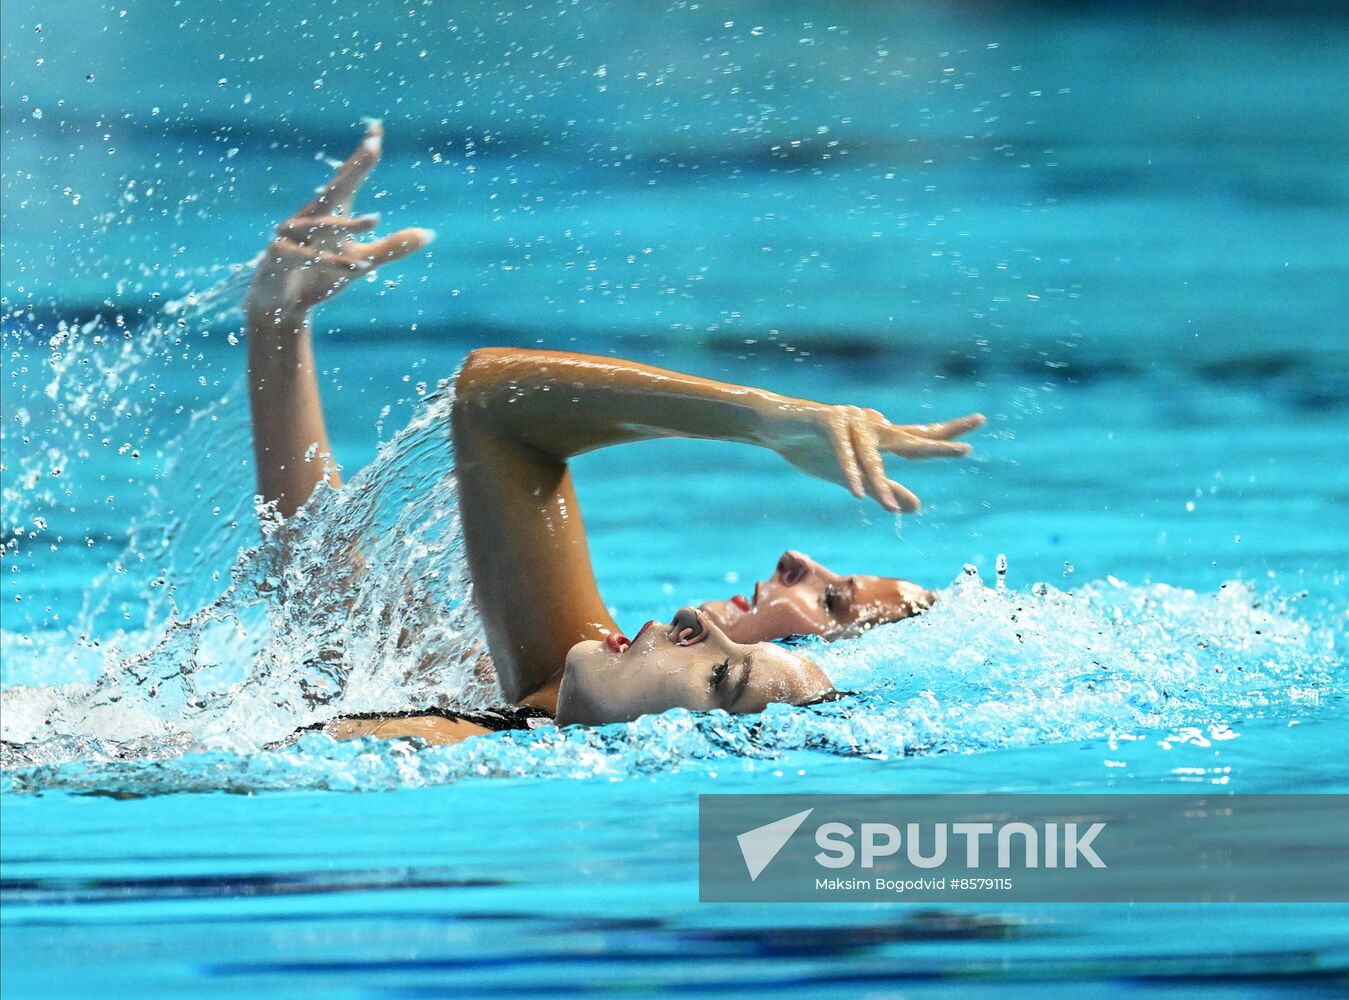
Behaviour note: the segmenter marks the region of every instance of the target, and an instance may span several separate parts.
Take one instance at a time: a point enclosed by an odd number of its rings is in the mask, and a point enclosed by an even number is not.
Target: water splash
[[[402,432],[384,445],[377,459],[340,492],[322,487],[308,505],[282,526],[265,509],[260,514],[267,534],[263,542],[241,549],[221,591],[192,614],[180,618],[174,606],[153,645],[130,655],[114,650],[111,665],[94,684],[10,689],[4,692],[4,738],[20,761],[49,763],[78,759],[164,758],[192,748],[225,748],[248,753],[290,734],[298,727],[346,713],[451,704],[479,704],[491,699],[496,683],[485,661],[462,550],[448,431],[451,396],[442,386]]]
[[[144,316],[113,311],[81,322],[41,317],[21,307],[3,317],[4,347],[22,357],[33,355],[36,371],[27,364],[6,365],[5,420],[0,429],[8,454],[18,454],[17,462],[7,462],[2,492],[7,550],[16,551],[19,541],[82,533],[68,518],[83,502],[93,507],[114,505],[118,497],[95,498],[93,485],[71,472],[97,453],[101,460],[116,454],[122,472],[147,483],[172,451],[164,446],[182,424],[178,417],[195,409],[201,402],[179,398],[168,388],[189,372],[199,389],[218,391],[236,381],[236,368],[204,353],[204,343],[237,320],[242,293],[251,276],[248,264],[232,265],[226,278],[204,291],[160,304]],[[24,342],[35,340],[46,350],[39,354]]]
[[[4,787],[149,789],[310,787],[341,788],[440,783],[466,776],[623,776],[730,760],[755,761],[802,749],[885,758],[942,750],[962,752],[1172,729],[1204,729],[1247,718],[1299,714],[1342,690],[1342,621],[1308,619],[1238,583],[1208,595],[1166,586],[1134,587],[1111,579],[1067,591],[1041,584],[1024,591],[1009,586],[1002,556],[991,588],[970,564],[924,616],[811,650],[840,685],[864,694],[804,711],[778,706],[753,719],[674,712],[621,726],[502,734],[412,754],[407,745],[364,741],[340,745],[317,734],[286,750],[263,750],[300,728],[345,714],[493,703],[496,691],[465,568],[448,431],[451,392],[446,382],[422,401],[409,423],[343,491],[322,488],[282,529],[268,510],[252,508],[248,465],[222,457],[247,454],[248,425],[236,374],[204,409],[171,400],[182,434],[151,449],[151,424],[170,424],[154,390],[154,371],[182,357],[200,317],[230,316],[237,281],[167,307],[137,334],[109,346],[96,324],[54,346],[46,395],[61,419],[42,428],[43,447],[15,475],[21,487],[50,463],[78,462],[93,432],[155,452],[158,472],[146,479],[138,523],[89,594],[69,646],[93,663],[92,682],[7,688],[2,694]],[[40,505],[81,507],[36,490],[6,515],[38,521]],[[47,648],[27,651],[61,666],[71,653]],[[6,544],[10,559],[35,537],[15,532]],[[132,622],[109,633],[107,621]]]
[[[804,709],[776,705],[757,717],[676,711],[622,725],[500,733],[437,749],[371,739],[339,743],[316,733],[281,751],[258,751],[243,740],[376,703],[382,698],[414,696],[396,656],[359,678],[356,694],[311,705],[301,696],[307,674],[299,658],[266,653],[250,682],[223,696],[209,722],[191,738],[182,718],[172,739],[34,741],[9,749],[5,785],[15,791],[57,787],[139,794],[218,789],[373,789],[448,783],[470,777],[620,778],[690,767],[752,767],[798,750],[892,759],[918,753],[964,752],[1097,738],[1126,739],[1145,731],[1227,735],[1244,720],[1299,715],[1344,692],[1335,626],[1306,621],[1239,584],[1207,595],[1164,585],[1136,587],[1111,579],[1069,592],[1038,584],[1029,591],[986,586],[976,574],[962,574],[925,616],[875,629],[859,638],[812,649],[838,683],[864,692],[841,702]],[[49,688],[7,692],[6,719],[69,711],[69,694]],[[390,592],[382,587],[362,625],[390,638],[373,610]],[[81,726],[112,720],[85,710]],[[426,685],[420,695],[431,700],[440,689]],[[120,708],[117,725],[134,725]],[[290,641],[316,642],[294,632]]]
[[[90,587],[72,647],[92,663],[92,682],[10,687],[2,693],[4,787],[17,790],[57,787],[155,792],[210,788],[373,788],[502,775],[618,777],[687,766],[729,766],[806,750],[881,758],[1121,736],[1144,730],[1202,731],[1243,719],[1300,714],[1343,691],[1342,621],[1308,619],[1238,583],[1210,595],[1161,585],[1135,587],[1110,579],[1066,592],[1043,584],[1022,591],[1009,586],[1003,556],[992,588],[969,566],[924,616],[811,650],[839,684],[865,693],[832,705],[797,710],[778,706],[753,719],[674,712],[622,726],[500,734],[414,754],[408,745],[366,741],[339,744],[315,734],[280,752],[262,749],[302,727],[348,713],[489,704],[497,699],[463,557],[448,430],[450,391],[445,383],[421,403],[407,426],[342,491],[323,489],[282,529],[267,509],[253,509],[247,466],[221,457],[245,454],[248,430],[236,375],[216,401],[180,420],[185,402],[160,399],[153,389],[156,369],[188,355],[199,318],[229,316],[236,280],[194,300],[171,304],[139,334],[110,345],[94,325],[54,346],[46,397],[61,419],[33,433],[44,444],[15,474],[24,508],[6,504],[7,515],[52,529],[38,509],[80,506],[25,486],[64,462],[79,461],[92,433],[132,435],[160,461],[156,475],[135,480],[148,502],[106,574]],[[152,424],[181,427],[180,436],[150,448]],[[35,540],[27,528],[7,540],[9,559]],[[54,648],[28,651],[55,665],[70,657]],[[110,633],[99,624],[121,619],[135,624]],[[59,644],[67,633],[38,630]]]

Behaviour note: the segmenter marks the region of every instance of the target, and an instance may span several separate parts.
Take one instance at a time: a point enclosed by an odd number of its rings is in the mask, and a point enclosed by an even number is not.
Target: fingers
[[[854,410],[851,415],[850,425],[855,456],[865,475],[868,491],[885,509],[893,513],[906,512],[912,513],[921,509],[921,502],[917,496],[901,484],[886,477],[879,433],[872,411]]]
[[[889,485],[896,501],[901,511],[907,513],[915,513],[921,510],[922,505],[919,497],[900,483],[893,481],[889,481]]]
[[[268,252],[277,260],[286,259],[303,262],[313,260],[317,255],[317,250],[305,247],[291,239],[284,237],[279,237],[270,244]]]
[[[354,196],[370,172],[379,161],[382,153],[383,128],[381,122],[375,121],[369,125],[365,138],[339,168],[331,181],[299,214],[304,215],[332,215],[339,211],[349,213]]]
[[[861,411],[851,413],[849,423],[854,453],[863,473],[869,494],[887,510],[894,514],[900,511],[900,506],[894,495],[889,481],[885,474],[884,464],[879,448],[879,441],[876,429]]]
[[[945,440],[964,435],[984,425],[986,421],[982,414],[974,413],[949,421],[930,424],[904,425],[898,428],[912,435],[933,439]]]
[[[287,258],[306,266],[322,264],[355,274],[365,273],[371,270],[373,266],[371,262],[362,258],[324,251],[301,245],[289,239],[279,238],[271,244],[270,251],[279,258]]]
[[[433,230],[422,228],[407,228],[385,237],[363,244],[357,244],[360,254],[374,266],[394,261],[414,253],[428,245],[436,236]]]
[[[324,251],[317,254],[316,258],[317,262],[342,269],[353,274],[362,274],[371,271],[373,266],[369,261],[359,258],[355,258],[331,252]]]
[[[280,256],[304,261],[331,263],[359,271],[366,271],[409,255],[425,247],[436,237],[433,230],[422,228],[408,228],[369,243],[343,242],[332,244],[341,247],[340,251],[321,250],[324,241],[312,239],[315,234],[331,231],[346,233],[370,230],[378,221],[377,216],[363,216],[350,219],[294,218],[281,226],[271,248]]]
[[[889,452],[911,459],[940,457],[949,458],[962,457],[970,453],[972,447],[968,443],[951,441],[945,438],[967,432],[983,424],[983,416],[974,414],[941,424],[912,428],[891,426],[879,412],[853,407],[840,407],[829,429],[836,459],[850,490],[858,499],[868,495],[891,513],[915,512],[921,509],[921,501],[914,493],[901,484],[887,478],[884,463],[884,453]]]
[[[862,473],[857,458],[851,435],[847,413],[843,408],[835,408],[829,426],[829,434],[837,462],[847,487],[856,498],[860,499],[865,496]]]
[[[365,233],[375,228],[379,221],[378,213],[359,216],[297,216],[283,223],[278,229],[278,235],[301,244],[317,241],[343,240],[354,234]]]
[[[970,444],[929,438],[912,434],[901,428],[887,427],[881,434],[881,442],[885,450],[908,459],[933,458],[955,458],[967,456],[972,450]]]

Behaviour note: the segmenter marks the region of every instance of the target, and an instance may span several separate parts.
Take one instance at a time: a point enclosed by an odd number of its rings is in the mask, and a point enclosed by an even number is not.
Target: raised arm
[[[882,455],[887,452],[910,458],[962,456],[970,446],[948,440],[983,424],[978,414],[937,425],[893,425],[874,410],[823,404],[609,358],[533,350],[483,349],[473,352],[459,374],[452,420],[464,536],[478,604],[503,693],[514,702],[532,697],[547,706],[568,650],[579,640],[600,638],[616,629],[598,593],[567,461],[572,456],[607,445],[660,437],[711,438],[769,447],[806,473],[846,486],[858,497],[869,495],[889,511],[918,509],[918,497],[886,476]]]
[[[314,199],[278,228],[274,239],[260,259],[245,305],[248,343],[248,378],[258,490],[265,501],[274,502],[282,517],[289,517],[306,502],[320,481],[340,487],[341,478],[331,453],[318,385],[310,316],[313,308],[359,276],[424,247],[434,235],[427,229],[407,229],[370,242],[358,242],[353,237],[371,231],[379,221],[376,215],[352,216],[354,194],[381,157],[382,127],[373,122],[363,141]]]

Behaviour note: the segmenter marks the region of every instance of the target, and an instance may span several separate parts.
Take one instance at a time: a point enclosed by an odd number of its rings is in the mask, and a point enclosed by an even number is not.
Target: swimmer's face
[[[827,675],[813,662],[770,643],[741,644],[731,640],[706,614],[686,606],[668,624],[648,623],[631,641],[613,634],[604,641],[583,641],[570,649],[559,694],[557,717],[559,724],[581,723],[594,725],[624,721],[678,707],[696,711],[719,709],[734,713],[758,713],[772,703],[801,704],[828,699],[836,693]]]
[[[737,642],[754,642],[785,638],[791,635],[816,635],[829,639],[855,635],[875,625],[911,617],[929,608],[937,595],[913,582],[892,578],[856,575],[842,577],[798,552],[788,551],[781,556],[772,577],[755,585],[752,599],[739,595],[727,601],[705,603],[701,607],[725,633]]]

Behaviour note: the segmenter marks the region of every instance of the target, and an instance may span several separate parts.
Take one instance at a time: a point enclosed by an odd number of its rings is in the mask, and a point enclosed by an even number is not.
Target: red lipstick
[[[630,640],[620,632],[612,632],[605,636],[604,642],[609,649],[616,654],[621,653],[632,644]]]
[[[651,626],[658,624],[657,620],[648,620],[635,635],[632,641],[635,643]]]
[[[738,594],[731,598],[731,603],[744,612],[751,611],[751,605],[744,595]]]

